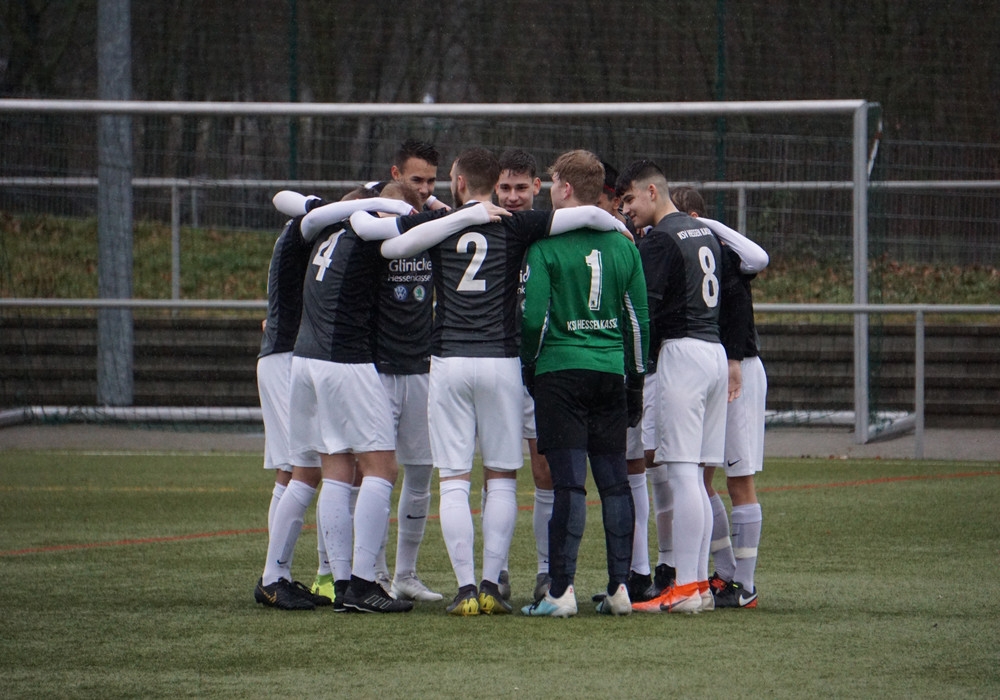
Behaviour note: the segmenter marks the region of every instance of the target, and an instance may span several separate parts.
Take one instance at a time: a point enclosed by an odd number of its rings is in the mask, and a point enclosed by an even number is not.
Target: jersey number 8
[[[711,250],[704,246],[699,248],[698,255],[699,260],[704,276],[702,282],[702,296],[705,303],[708,308],[714,308],[718,305],[719,301],[720,286],[718,277],[715,275],[716,269],[716,262],[715,257]]]

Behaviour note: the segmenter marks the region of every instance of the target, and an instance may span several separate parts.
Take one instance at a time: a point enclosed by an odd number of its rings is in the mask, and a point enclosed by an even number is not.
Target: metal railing
[[[1000,314],[1000,305],[918,304],[799,304],[766,303],[754,305],[755,313],[764,314],[804,313],[813,314],[839,314],[852,315],[856,319],[863,317],[867,329],[867,316],[873,314],[901,314],[914,316],[915,339],[914,354],[914,412],[912,417],[899,421],[888,427],[874,426],[868,423],[868,404],[867,395],[863,404],[864,410],[863,414],[855,396],[855,428],[863,421],[866,427],[866,431],[855,430],[855,442],[859,444],[867,443],[873,438],[908,430],[912,425],[915,435],[915,458],[924,459],[925,407],[925,319],[928,314]],[[855,373],[859,372],[859,366],[855,363]]]
[[[279,117],[555,117],[720,117],[730,115],[823,115],[849,117],[851,121],[851,211],[854,269],[852,298],[859,303],[868,301],[868,188],[869,184],[868,111],[874,105],[863,99],[834,100],[709,102],[559,103],[395,103],[307,103],[173,102],[155,101],[0,99],[0,113],[91,114],[105,118],[133,115],[198,115],[221,116],[260,115]],[[867,415],[867,328],[864,314],[855,317],[855,401],[862,413]],[[99,343],[110,349],[101,355],[111,372],[110,361],[119,352],[113,348],[116,338],[111,332],[99,334]],[[101,188],[121,193],[123,182],[111,176],[117,171],[105,167],[106,179]],[[857,422],[856,432],[867,438],[867,424]],[[119,392],[118,400],[129,401],[127,392]],[[119,319],[109,318],[108,329],[114,328]],[[114,233],[121,236],[120,221]]]
[[[915,458],[924,459],[925,408],[925,320],[927,315],[986,314],[1000,314],[1000,305],[916,304],[800,304],[767,303],[754,305],[757,314],[841,314],[867,318],[871,314],[893,314],[914,315],[914,411],[912,416],[895,422],[889,427],[870,425],[867,420],[868,410],[867,395],[864,404],[864,413],[859,414],[859,406],[855,401],[855,425],[862,420],[867,428],[862,434],[855,430],[855,443],[868,443],[873,437],[881,437],[913,429],[915,434]],[[163,309],[266,310],[267,300],[244,300],[240,301],[210,300],[89,299],[0,298],[0,308],[80,308]]]
[[[131,185],[137,189],[162,189],[170,191],[171,205],[171,299],[180,300],[181,280],[180,234],[182,225],[182,202],[186,195],[190,202],[190,218],[188,225],[195,228],[199,225],[198,202],[199,192],[203,190],[220,189],[263,190],[271,192],[287,189],[308,193],[349,190],[359,185],[357,180],[206,179],[202,178],[134,178]],[[670,183],[672,187],[680,185],[692,186],[705,191],[738,193],[736,231],[747,232],[748,192],[777,191],[808,191],[851,190],[854,186],[853,181],[746,181],[705,182],[686,181]],[[1000,180],[897,180],[897,181],[869,181],[869,190],[902,191],[969,190],[1000,190]],[[51,188],[98,188],[97,177],[0,177],[0,187]],[[449,184],[438,182],[435,189],[443,193],[448,191]],[[543,182],[543,190],[551,187],[551,182]]]

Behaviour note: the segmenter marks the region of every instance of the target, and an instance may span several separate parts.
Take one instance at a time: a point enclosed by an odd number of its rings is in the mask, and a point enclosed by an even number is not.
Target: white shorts
[[[258,359],[256,371],[258,390],[264,427],[264,469],[278,469],[288,472],[293,471],[289,451],[289,419],[292,352],[269,354]]]
[[[379,374],[391,408],[395,430],[396,458],[399,463],[406,465],[432,465],[427,416],[428,373],[403,375],[387,374]]]
[[[643,402],[643,416],[641,425],[641,437],[644,450],[653,451],[658,447],[658,431],[657,418],[658,414],[657,389],[657,382],[656,373],[645,375]]]
[[[626,458],[628,461],[644,458],[645,450],[642,441],[642,425],[641,424],[634,427],[629,427],[626,432]]]
[[[749,476],[762,470],[764,450],[765,414],[767,379],[760,357],[745,358],[741,363],[742,383],[741,395],[727,406],[724,468],[727,477]]]
[[[309,358],[293,357],[289,438],[293,463],[298,466],[320,467],[320,454],[357,453],[394,450],[394,435],[391,409],[384,389],[373,364],[345,364]]]
[[[432,356],[428,394],[428,419],[433,462],[442,477],[457,476],[471,472],[477,435],[484,466],[496,470],[513,471],[523,466],[522,430],[523,426],[523,391],[519,358],[476,358],[454,357],[444,358]]]
[[[523,401],[523,419],[522,434],[524,439],[537,439],[537,433],[535,419],[535,406],[533,397],[528,392],[527,388],[522,385]]]
[[[640,423],[635,427],[628,428],[626,435],[626,459],[631,460],[643,458],[646,450],[654,450],[656,445],[656,425],[655,421],[656,413],[656,385],[655,374],[647,374],[644,378],[643,401],[643,411]]]
[[[660,348],[657,365],[657,422],[659,439],[655,458],[657,463],[678,462],[720,464],[724,456],[726,415],[728,392],[728,366],[722,344],[689,338],[665,340]]]

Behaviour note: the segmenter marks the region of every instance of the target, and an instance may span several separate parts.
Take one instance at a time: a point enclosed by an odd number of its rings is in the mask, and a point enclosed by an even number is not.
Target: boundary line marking
[[[0,551],[0,558],[37,554],[87,550],[91,549],[179,542],[186,541],[266,533],[268,528],[237,529],[212,532],[94,542],[33,547],[16,550]],[[757,492],[766,493],[789,491],[846,488],[912,481],[925,481],[960,478],[972,478],[992,476],[1000,476],[1000,471],[981,471],[977,472],[962,472],[949,474],[909,475],[838,482],[804,484],[761,488]],[[532,505],[523,505],[518,507],[518,512],[534,510]],[[314,530],[316,525],[305,525],[302,530]],[[600,501],[587,501],[588,506],[600,505]],[[437,520],[440,516],[428,514],[428,520]],[[479,514],[479,510],[472,509],[473,515]],[[389,522],[394,522],[397,518],[391,518]]]

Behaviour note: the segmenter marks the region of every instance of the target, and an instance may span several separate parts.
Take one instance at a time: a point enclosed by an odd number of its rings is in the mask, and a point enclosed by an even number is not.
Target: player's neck
[[[469,192],[463,201],[463,204],[486,202],[492,201],[492,192],[481,192],[477,193]]]

